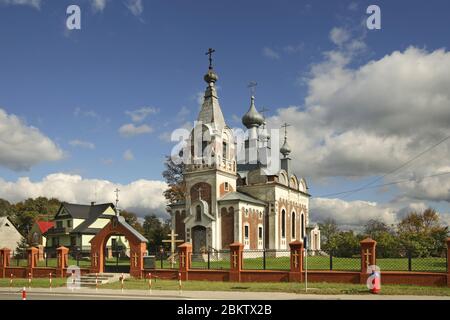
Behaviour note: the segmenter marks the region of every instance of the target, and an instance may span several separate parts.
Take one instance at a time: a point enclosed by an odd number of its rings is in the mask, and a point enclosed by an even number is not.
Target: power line
[[[366,189],[368,189],[368,187],[379,181],[387,176],[392,174],[397,171],[405,167],[409,164],[422,156],[428,152],[441,144],[446,141],[450,139],[450,135],[449,135],[430,147],[411,158],[398,167],[387,173],[376,178],[370,182],[365,184],[362,186],[356,189],[338,193],[332,195],[341,194],[348,194],[342,198],[345,198],[355,193]]]
[[[334,193],[318,196],[319,197],[327,197],[339,195],[344,194],[353,193],[364,190],[370,189],[374,189],[387,186],[401,184],[401,183],[410,182],[419,182],[429,178],[446,175],[450,175],[450,171],[446,172],[444,172],[426,176],[424,176],[418,179],[406,179],[377,185],[373,186],[369,186],[364,188],[359,188],[351,190],[340,192]]]

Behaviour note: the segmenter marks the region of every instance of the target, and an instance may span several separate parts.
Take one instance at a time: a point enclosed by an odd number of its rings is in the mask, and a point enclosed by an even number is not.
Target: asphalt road
[[[141,290],[124,290],[126,291],[107,289],[80,289],[72,291],[66,288],[55,288],[51,291],[47,289],[30,288],[27,292],[27,300],[450,300],[450,297],[430,296],[399,296],[377,295],[331,295],[309,294],[278,293],[270,292],[234,292],[226,291],[222,292],[218,291],[185,291],[153,290],[152,292]],[[0,288],[0,300],[21,300],[21,292],[19,288]]]

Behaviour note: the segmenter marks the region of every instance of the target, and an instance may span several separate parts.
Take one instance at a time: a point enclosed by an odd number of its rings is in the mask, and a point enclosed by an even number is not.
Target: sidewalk
[[[450,296],[426,296],[372,295],[331,295],[309,294],[280,293],[276,292],[242,292],[220,291],[182,291],[182,292],[170,290],[152,290],[152,292],[143,290],[124,290],[124,291],[113,289],[97,289],[84,288],[72,290],[65,288],[53,288],[52,290],[43,288],[35,288],[27,289],[27,293],[31,296],[35,295],[40,296],[49,297],[49,299],[59,299],[64,300],[72,297],[87,298],[116,299],[121,297],[125,299],[157,299],[180,300],[450,300]],[[0,288],[0,299],[6,295],[20,294],[21,288]]]

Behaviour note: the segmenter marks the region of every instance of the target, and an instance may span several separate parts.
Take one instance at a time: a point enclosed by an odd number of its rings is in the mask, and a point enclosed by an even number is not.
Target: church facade
[[[201,109],[193,129],[183,148],[182,156],[185,164],[184,177],[186,184],[186,196],[184,201],[169,205],[173,228],[179,239],[192,243],[194,254],[210,250],[224,250],[233,242],[241,242],[244,246],[244,250],[260,250],[264,249],[287,250],[290,242],[308,237],[311,249],[320,251],[320,230],[315,226],[309,226],[309,200],[310,196],[305,179],[300,178],[292,172],[290,155],[291,151],[285,134],[284,143],[280,149],[272,150],[269,136],[265,127],[265,119],[256,108],[253,95],[248,112],[243,116],[242,121],[247,130],[243,143],[238,143],[236,134],[226,123],[220,106],[216,88],[217,75],[212,68],[210,59],[210,67],[204,79],[207,84]],[[276,170],[269,170],[268,159],[276,159]]]

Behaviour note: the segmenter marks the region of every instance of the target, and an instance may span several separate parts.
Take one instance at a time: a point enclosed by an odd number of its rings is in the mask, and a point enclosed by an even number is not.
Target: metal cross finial
[[[205,54],[208,55],[209,55],[209,69],[210,69],[214,68],[212,66],[212,55],[215,51],[216,53],[216,50],[211,48],[209,48],[207,53]]]
[[[256,90],[257,85],[258,85],[256,81],[250,81],[247,87],[251,89],[250,90],[251,96],[255,96]]]
[[[285,123],[280,127],[284,128],[285,132],[285,139],[287,136],[287,128],[291,126],[292,125],[290,125],[286,123]]]
[[[116,190],[114,192],[116,195],[116,206],[115,204],[116,209],[116,211],[118,206],[119,200],[119,193],[120,191],[117,187]]]

